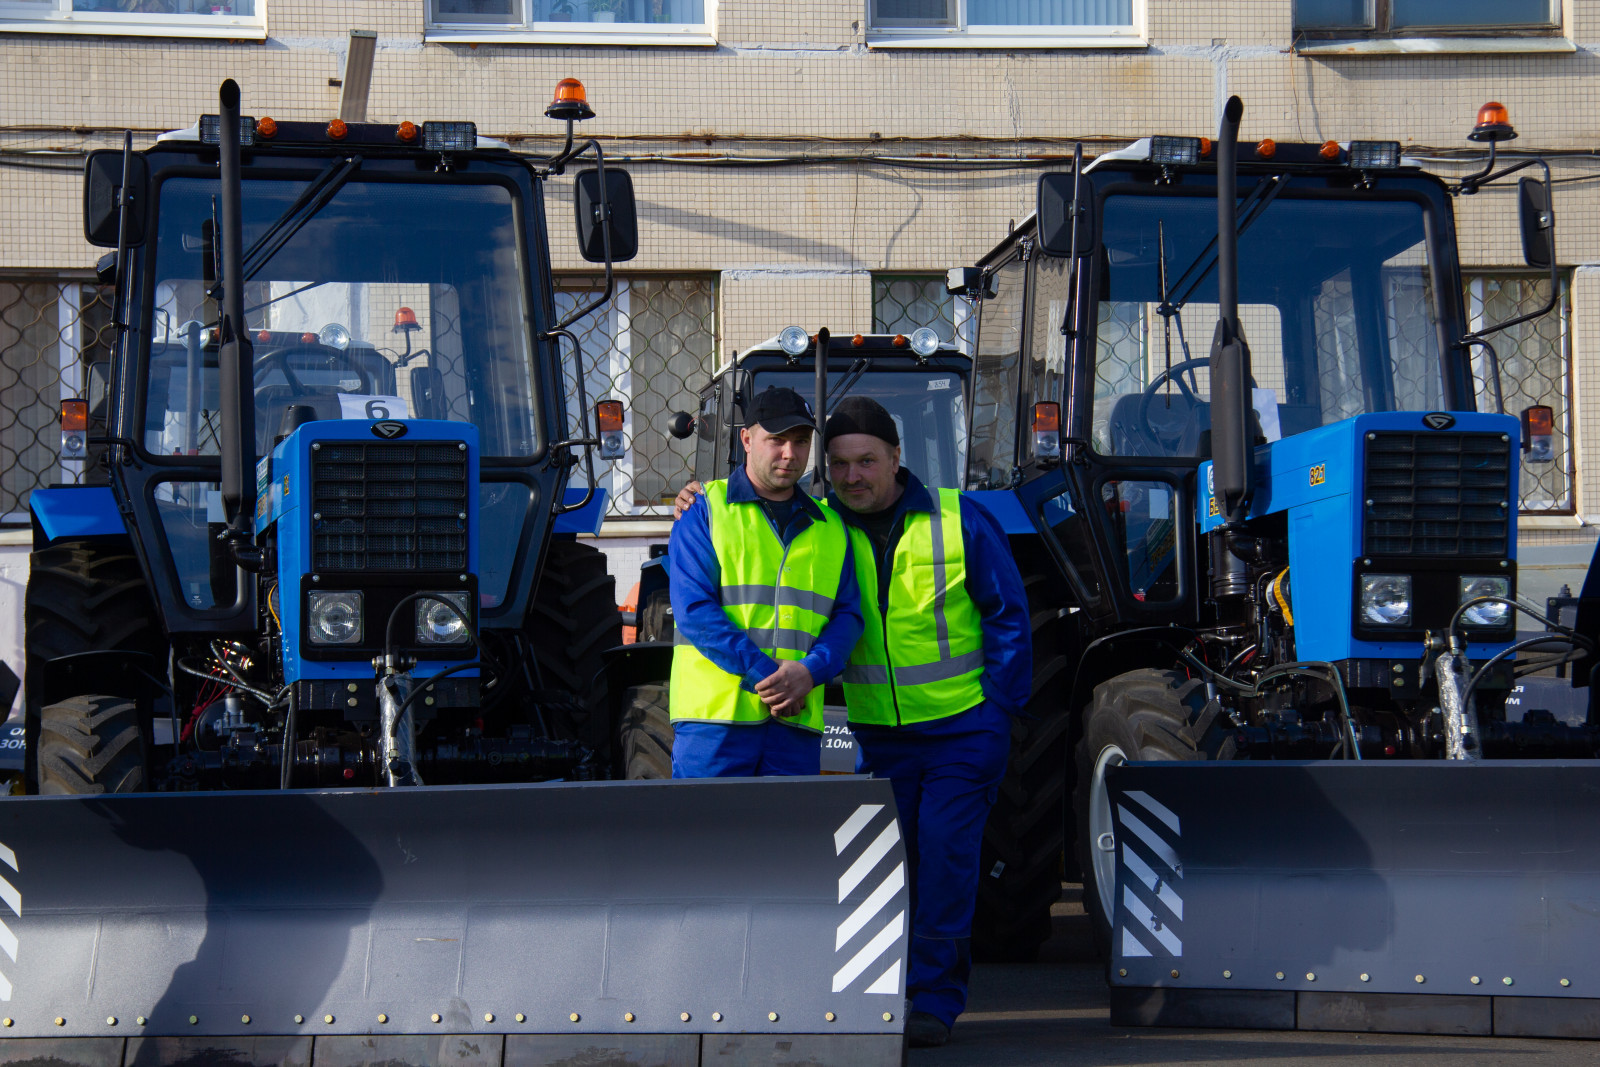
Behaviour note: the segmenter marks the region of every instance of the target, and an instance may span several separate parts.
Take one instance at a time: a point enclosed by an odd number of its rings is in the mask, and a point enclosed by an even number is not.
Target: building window
[[[944,275],[916,275],[882,274],[873,276],[873,333],[908,334],[920,327],[932,327],[943,342],[953,342],[965,353],[971,352],[971,333],[975,324],[969,302],[957,299],[946,292]]]
[[[698,392],[710,379],[717,345],[715,283],[711,278],[654,276],[618,279],[614,299],[570,327],[581,343],[585,387],[590,408],[599,399],[621,399],[625,407],[624,432],[628,450],[622,461],[596,463],[597,483],[610,491],[607,517],[670,517],[672,497],[693,477],[694,440],[677,440],[665,431],[672,412],[699,410]],[[599,296],[601,279],[590,276],[557,278],[556,310],[562,316]],[[577,389],[567,352],[568,409],[573,436],[579,436]],[[573,484],[583,484],[580,467]]]
[[[1549,35],[1559,31],[1561,20],[1560,0],[1294,0],[1295,29],[1309,40],[1337,37],[1384,38],[1503,35],[1524,34]]]
[[[463,40],[524,40],[531,43],[570,40],[604,43],[632,44],[660,42],[714,44],[709,31],[709,13],[716,0],[428,0],[427,39],[438,41]]]
[[[48,276],[0,275],[0,522],[9,525],[28,525],[28,500],[33,489],[60,483],[77,483],[84,479],[84,462],[60,459],[59,407],[61,398],[89,396],[88,366],[109,360],[113,331],[110,324],[111,289],[87,280]]]
[[[1523,513],[1574,513],[1574,451],[1572,446],[1571,311],[1569,280],[1563,276],[1558,304],[1553,312],[1489,336],[1498,359],[1500,386],[1505,413],[1515,415],[1532,405],[1548,405],[1554,412],[1554,448],[1547,458],[1523,451],[1520,473],[1520,505]],[[1549,276],[1508,272],[1466,273],[1465,284],[1469,329],[1476,330],[1541,308],[1549,296]],[[1493,412],[1498,408],[1488,354],[1477,347],[1473,361],[1478,410]]]
[[[938,47],[943,46],[1040,47],[1104,46],[1117,43],[1142,44],[1143,0],[868,0],[869,44],[876,46]]]
[[[112,35],[262,39],[266,37],[265,0],[0,0],[0,30],[11,32],[86,33]]]

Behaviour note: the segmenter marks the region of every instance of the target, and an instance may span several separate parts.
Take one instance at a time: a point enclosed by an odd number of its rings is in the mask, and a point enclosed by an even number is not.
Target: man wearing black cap
[[[676,636],[668,704],[674,729],[673,777],[820,774],[823,684],[839,674],[862,632],[859,589],[849,537],[838,515],[794,489],[807,468],[815,422],[810,406],[792,389],[774,387],[754,397],[741,435],[746,461],[725,480],[712,481],[674,527],[669,544],[670,585]]]
[[[988,513],[953,489],[930,490],[900,464],[899,431],[890,413],[873,399],[856,396],[841,400],[825,429],[832,506],[849,528],[866,626],[842,673],[849,718],[859,746],[859,769],[892,781],[910,863],[913,910],[907,992],[912,1004],[905,1033],[911,1046],[943,1046],[965,1004],[971,966],[970,929],[976,902],[981,835],[1004,775],[1010,744],[1010,716],[1021,712],[1031,693],[1031,632],[1025,592],[1007,538]],[[687,505],[692,485],[677,500]]]

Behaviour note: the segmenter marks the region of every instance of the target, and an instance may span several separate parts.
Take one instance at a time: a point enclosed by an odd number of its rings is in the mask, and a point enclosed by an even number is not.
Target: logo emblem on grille
[[[1425,426],[1434,430],[1444,430],[1454,426],[1456,421],[1453,415],[1443,412],[1432,412],[1423,416],[1422,420]]]
[[[408,428],[404,423],[396,421],[380,421],[372,424],[371,431],[375,436],[388,440],[396,439],[406,434]]]

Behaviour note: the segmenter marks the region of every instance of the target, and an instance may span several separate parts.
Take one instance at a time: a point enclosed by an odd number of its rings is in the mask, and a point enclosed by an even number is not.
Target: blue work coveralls
[[[1031,629],[1026,594],[1006,536],[992,516],[968,496],[960,501],[966,568],[965,589],[981,613],[984,651],[983,702],[950,717],[899,726],[851,725],[859,747],[858,770],[891,780],[911,871],[912,935],[906,985],[912,1011],[929,1013],[949,1027],[965,1008],[971,967],[970,935],[977,894],[979,856],[985,823],[996,800],[1009,755],[1012,716],[1021,714],[1030,696],[1032,669]],[[919,479],[902,468],[900,478],[904,488],[887,548],[876,561],[880,589],[863,591],[879,598],[880,611],[887,617],[888,577],[907,511],[935,512],[935,499]],[[851,510],[832,496],[829,501],[847,524],[861,526]]]
[[[711,539],[709,506],[702,494],[674,525],[669,544],[670,593],[677,640],[686,640],[716,666],[742,678],[742,687],[749,692],[777,669],[779,663],[756,646],[743,629],[728,618],[720,599],[721,570]],[[684,721],[674,722],[673,778],[774,775],[813,775],[820,774],[821,735],[774,717],[760,723],[720,723]],[[853,558],[847,545],[842,577],[830,616],[808,653],[800,660],[819,686],[840,674],[863,629]],[[820,504],[796,488],[796,504],[785,531],[773,530],[785,546],[814,521],[823,521]],[[761,500],[742,465],[727,478],[727,502],[731,506],[761,507]]]

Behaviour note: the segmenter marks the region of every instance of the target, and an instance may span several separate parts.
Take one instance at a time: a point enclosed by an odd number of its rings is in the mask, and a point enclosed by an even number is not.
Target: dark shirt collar
[[[745,466],[742,464],[730,474],[727,483],[727,499],[728,503],[761,503],[764,499],[756,491],[746,472]],[[823,521],[823,516],[819,504],[797,484],[793,499],[799,502],[801,510],[814,521]]]
[[[897,517],[904,512],[913,510],[931,513],[935,511],[934,497],[922,482],[903,465],[897,473],[897,481],[904,489],[893,509]],[[829,505],[849,524],[858,526],[857,513],[841,502],[836,493],[830,492],[828,497]]]

